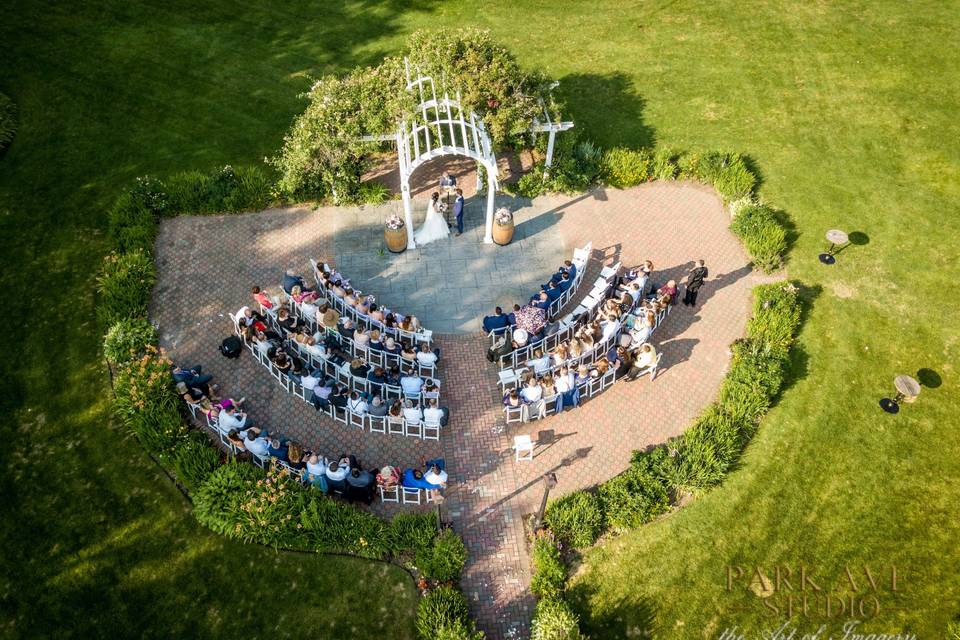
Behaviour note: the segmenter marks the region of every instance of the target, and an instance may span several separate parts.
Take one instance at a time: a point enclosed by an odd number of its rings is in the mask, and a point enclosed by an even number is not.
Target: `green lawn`
[[[907,576],[903,594],[882,615],[881,630],[907,629],[932,638],[960,608],[960,524],[960,442],[956,430],[957,303],[950,286],[958,261],[960,174],[958,10],[956,3],[690,2],[461,2],[145,3],[137,2],[59,3],[21,0],[0,9],[0,89],[19,102],[20,132],[0,161],[0,273],[8,316],[19,320],[0,336],[2,395],[0,601],[4,636],[225,636],[302,635],[301,624],[315,628],[312,637],[355,636],[389,629],[392,637],[412,636],[412,608],[396,605],[381,613],[366,604],[388,592],[413,601],[413,586],[403,573],[379,564],[282,554],[227,542],[195,525],[182,499],[157,472],[136,443],[108,425],[105,378],[90,288],[104,250],[105,208],[136,175],[255,162],[277,148],[312,74],[348,69],[395,52],[409,32],[421,26],[475,24],[489,28],[528,65],[558,77],[576,124],[603,145],[651,143],[684,148],[736,150],[748,154],[763,174],[762,196],[789,211],[798,230],[788,274],[818,288],[801,337],[794,382],[765,421],[742,466],[723,486],[677,515],[596,549],[575,584],[579,610],[595,639],[650,633],[657,637],[714,637],[724,626],[761,627],[768,623],[754,597],[721,592],[725,564],[812,564],[830,571],[845,563],[897,564]],[[935,370],[944,381],[894,419],[881,413],[875,403],[890,387],[894,373]],[[829,270],[815,261],[825,230],[834,226],[865,233],[870,242],[844,251]]]

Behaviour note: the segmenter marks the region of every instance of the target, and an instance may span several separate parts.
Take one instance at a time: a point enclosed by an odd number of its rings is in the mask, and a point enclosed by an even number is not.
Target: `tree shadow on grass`
[[[580,630],[592,638],[655,638],[655,610],[653,601],[643,594],[635,593],[629,599],[622,597],[612,602],[598,602],[599,595],[597,588],[586,580],[579,580],[567,592],[567,598],[574,610],[580,616]]]
[[[637,93],[632,79],[622,73],[605,74],[571,74],[561,78],[556,93],[566,103],[563,118],[574,120],[577,128],[595,137],[595,141],[607,147],[624,146],[633,148],[654,146],[656,140],[654,129],[643,122],[644,99]]]

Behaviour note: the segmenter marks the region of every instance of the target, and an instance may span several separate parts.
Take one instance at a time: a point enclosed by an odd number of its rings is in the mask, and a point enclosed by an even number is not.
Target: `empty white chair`
[[[376,433],[387,434],[387,421],[386,417],[368,415],[368,418],[370,425],[369,429],[371,433]]]
[[[421,504],[421,490],[416,488],[401,487],[402,495],[402,500],[403,504]]]
[[[404,419],[403,421],[405,426],[404,435],[411,437],[415,437],[422,438],[423,436],[422,424],[420,420],[414,420]]]
[[[400,490],[399,485],[394,485],[391,487],[386,488],[382,486],[379,486],[379,490],[381,502],[386,503],[399,503],[400,499]]]
[[[530,436],[525,434],[514,436],[515,461],[532,461],[533,458],[535,442],[533,442]]]
[[[507,388],[515,385],[519,378],[517,371],[510,369],[498,371],[499,382],[501,387],[504,392]]]

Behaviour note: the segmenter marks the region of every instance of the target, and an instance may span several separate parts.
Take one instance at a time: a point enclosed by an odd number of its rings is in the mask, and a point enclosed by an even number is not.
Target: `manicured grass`
[[[0,12],[0,90],[18,101],[18,136],[0,159],[0,275],[9,326],[0,339],[2,446],[0,452],[3,632],[14,636],[301,635],[299,623],[320,625],[313,637],[365,636],[387,628],[396,637],[412,637],[411,609],[395,605],[383,613],[367,605],[380,593],[414,595],[405,575],[377,564],[282,554],[227,542],[195,525],[181,500],[132,440],[108,426],[105,382],[90,284],[105,249],[106,207],[135,176],[254,162],[277,149],[312,74],[348,69],[396,51],[409,31],[422,26],[472,24],[490,28],[529,65],[557,77],[576,124],[605,146],[652,143],[681,148],[740,151],[751,156],[764,177],[760,194],[789,212],[797,228],[788,274],[818,289],[801,336],[793,383],[768,417],[739,470],[720,488],[677,515],[599,548],[574,581],[577,607],[593,637],[714,637],[725,626],[756,627],[768,624],[754,597],[721,592],[725,564],[815,564],[826,571],[847,563],[897,564],[908,576],[899,611],[883,611],[880,628],[934,636],[960,608],[960,523],[960,440],[956,433],[957,300],[952,295],[960,222],[955,212],[960,190],[958,51],[953,45],[960,11],[950,3],[696,3],[529,1],[464,2],[146,3],[112,1],[71,5],[27,0]],[[890,391],[894,373],[935,370],[944,381],[894,418],[881,413],[875,402]],[[866,233],[869,243],[845,249],[832,269],[815,262],[831,227]],[[330,633],[331,619],[357,629]]]

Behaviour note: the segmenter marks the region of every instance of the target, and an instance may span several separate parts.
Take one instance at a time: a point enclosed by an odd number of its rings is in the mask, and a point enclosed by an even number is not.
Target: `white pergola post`
[[[488,180],[487,191],[486,224],[485,228],[484,243],[489,244],[493,243],[492,233],[494,213],[496,184],[494,174],[488,168],[487,172]]]
[[[408,180],[404,178],[401,188],[405,222],[408,241],[408,249],[416,248],[412,216],[412,206]]]
[[[548,143],[545,165],[544,178],[548,177],[553,158],[556,130],[551,128],[548,135]]]

